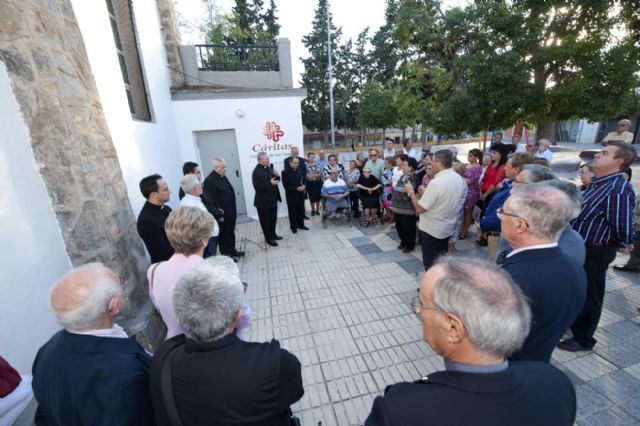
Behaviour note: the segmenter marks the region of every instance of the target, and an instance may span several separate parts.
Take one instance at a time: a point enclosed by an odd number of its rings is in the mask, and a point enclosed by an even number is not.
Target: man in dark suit
[[[168,260],[173,255],[174,251],[169,242],[164,229],[165,222],[172,210],[166,203],[169,201],[171,193],[167,184],[159,174],[153,174],[142,179],[139,184],[140,190],[144,198],[147,200],[141,210],[137,220],[137,230],[149,253],[152,263]]]
[[[297,158],[299,162],[298,167],[303,177],[303,184],[306,185],[306,180],[307,170],[305,157],[299,156],[299,151],[298,147],[291,147],[291,155],[284,160],[284,165],[283,176],[285,171],[291,168],[290,164],[291,158]],[[304,200],[303,203],[303,219],[308,220],[310,219],[306,214],[304,210]]]
[[[365,426],[384,425],[516,425],[520,426],[549,425],[573,425],[576,412],[576,396],[571,382],[561,371],[547,363],[537,362],[508,362],[506,357],[521,347],[528,333],[531,320],[531,311],[521,291],[500,268],[483,260],[459,257],[442,257],[423,276],[419,294],[411,304],[422,322],[423,338],[434,351],[445,358],[445,371],[433,373],[413,383],[404,382],[387,387],[384,396],[375,399],[371,413],[365,422]]]
[[[224,160],[219,158],[214,158],[212,165],[213,170],[207,177],[204,182],[203,189],[202,200],[209,211],[218,222],[220,229],[218,237],[218,244],[221,254],[236,258],[244,255],[244,252],[236,250],[235,230],[237,214],[236,203],[236,195],[233,187],[226,176],[226,164]]]
[[[282,174],[282,180],[285,191],[290,225],[292,233],[297,233],[297,229],[309,230],[304,223],[304,196],[305,188],[303,175],[299,166],[299,162],[297,157],[291,157],[289,161],[289,168],[285,168]]]
[[[182,275],[175,288],[173,298],[176,317],[184,333],[168,340],[159,347],[152,360],[150,385],[156,419],[160,426],[176,424],[167,408],[163,393],[165,365],[172,365],[168,381],[174,397],[176,414],[184,425],[247,425],[276,426],[289,425],[289,407],[303,396],[301,364],[294,355],[283,349],[275,339],[264,343],[242,341],[233,333],[241,314],[241,307],[244,299],[243,288],[238,269],[228,258],[220,256],[209,258],[193,267]]]
[[[255,190],[254,205],[257,209],[260,223],[267,244],[271,246],[278,246],[277,240],[283,239],[276,234],[276,230],[278,202],[282,202],[278,186],[280,181],[280,177],[277,172],[270,166],[269,155],[265,152],[259,152],[257,157],[258,163],[252,174],[252,182]]]
[[[502,208],[498,209],[498,215],[502,223],[502,235],[513,249],[500,263],[503,268],[512,278],[528,298],[533,314],[531,330],[522,348],[511,356],[510,360],[535,361],[549,362],[554,348],[571,325],[581,310],[586,296],[586,273],[576,259],[562,252],[558,245],[558,237],[575,214],[576,206],[564,192],[546,183],[539,183],[514,187]]]
[[[54,315],[64,329],[56,333],[39,351],[34,362],[32,387],[38,404],[35,420],[36,425],[154,425],[148,379],[150,357],[134,338],[128,338],[123,329],[113,322],[126,304],[120,281],[115,273],[101,264],[95,263],[76,268],[55,285],[50,295],[50,305]]]

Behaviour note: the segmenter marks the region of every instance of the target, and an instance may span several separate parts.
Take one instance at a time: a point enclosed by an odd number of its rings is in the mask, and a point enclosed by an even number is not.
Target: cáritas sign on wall
[[[265,122],[262,133],[269,142],[259,144],[255,144],[251,147],[253,152],[258,152],[263,151],[267,152],[280,151],[288,151],[295,145],[278,143],[285,136],[285,132],[281,128],[275,121]]]

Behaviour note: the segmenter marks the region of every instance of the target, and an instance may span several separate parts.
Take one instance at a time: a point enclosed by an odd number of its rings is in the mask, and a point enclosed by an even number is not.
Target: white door
[[[237,214],[247,214],[238,153],[235,132],[234,130],[218,130],[216,131],[208,131],[196,132],[196,139],[200,155],[201,167],[204,178],[212,171],[212,160],[215,158],[221,158],[225,160],[226,164],[226,176],[235,190],[236,196]]]

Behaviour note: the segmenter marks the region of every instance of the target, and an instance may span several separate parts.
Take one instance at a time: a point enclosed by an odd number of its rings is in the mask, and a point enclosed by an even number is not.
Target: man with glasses
[[[522,290],[529,301],[533,315],[531,329],[521,349],[510,356],[512,360],[549,362],[554,348],[569,328],[581,310],[586,296],[586,275],[580,263],[572,257],[562,252],[558,245],[558,237],[569,221],[574,217],[575,205],[564,192],[546,183],[540,183],[514,187],[504,205],[497,212],[502,224],[502,236],[513,249],[500,264]]]
[[[603,139],[601,143],[604,146],[608,145],[611,142],[620,142],[629,145],[633,143],[634,135],[629,130],[631,122],[627,119],[622,119],[617,124],[616,130],[608,133]]]
[[[378,158],[378,149],[370,149],[368,153],[368,160],[366,166],[370,169],[372,176],[373,176],[380,180],[384,169],[384,161]]]
[[[610,142],[601,152],[596,154],[591,164],[594,177],[583,195],[583,204],[579,215],[573,222],[573,227],[584,238],[586,249],[586,257],[584,265],[588,281],[587,299],[581,312],[571,328],[574,337],[561,341],[558,348],[573,352],[591,350],[597,341],[594,337],[602,311],[606,281],[606,273],[609,265],[615,258],[618,249],[627,249],[633,246],[635,238],[633,228],[633,213],[635,202],[635,194],[631,184],[621,173],[635,161],[637,154],[631,146],[618,142]]]
[[[575,419],[576,397],[572,384],[562,372],[550,364],[537,362],[520,363],[507,361],[507,357],[521,347],[529,331],[531,320],[531,311],[521,291],[500,268],[478,259],[459,257],[443,257],[423,275],[419,294],[412,303],[414,311],[421,320],[424,340],[436,353],[444,358],[445,371],[438,371],[411,383],[403,382],[387,387],[384,396],[376,398],[364,426],[391,425],[423,425],[427,424],[476,425],[572,425]]]

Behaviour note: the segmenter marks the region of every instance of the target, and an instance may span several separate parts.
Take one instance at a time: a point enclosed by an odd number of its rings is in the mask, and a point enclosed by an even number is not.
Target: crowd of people
[[[267,245],[276,247],[282,237],[275,232],[281,183],[284,188],[291,231],[307,230],[306,199],[314,216],[326,212],[331,218],[342,209],[363,217],[363,226],[373,226],[383,220],[395,227],[400,241],[398,249],[408,254],[420,245],[425,273],[411,307],[422,323],[424,341],[445,360],[445,368],[413,383],[389,384],[384,394],[375,399],[365,425],[466,424],[573,425],[576,414],[576,395],[570,380],[550,363],[552,350],[590,351],[596,343],[594,335],[602,310],[607,270],[618,250],[633,250],[628,263],[616,269],[638,272],[640,265],[633,226],[640,227],[629,167],[637,157],[635,150],[623,141],[608,139],[592,162],[580,168],[582,188],[556,177],[550,167],[552,156],[546,139],[531,144],[503,143],[499,133],[489,151],[470,150],[466,165],[458,160],[456,149],[441,149],[432,154],[429,143],[416,151],[408,139],[397,150],[393,140],[386,140],[384,152],[373,149],[342,166],[335,154],[309,152],[304,159],[294,147],[281,173],[271,167],[268,153],[260,152],[252,177],[259,220]],[[201,172],[197,163],[185,163],[180,188],[180,208],[167,207],[171,191],[158,173],[141,179],[140,190],[146,201],[138,219],[138,230],[152,260],[147,275],[149,296],[167,328],[166,340],[150,355],[115,322],[127,303],[124,284],[112,270],[97,262],[77,267],[54,284],[48,305],[61,328],[39,351],[33,366],[33,392],[38,404],[35,424],[286,425],[296,422],[289,408],[305,394],[299,359],[276,341],[248,342],[245,335],[253,314],[244,297],[249,285],[242,282],[236,262],[244,253],[235,248],[236,207],[234,189],[226,177],[224,159],[215,158],[212,171],[201,186]],[[489,247],[486,261],[453,255],[456,239],[466,239],[475,221],[478,227],[476,243]],[[3,376],[11,367],[0,359]]]

